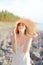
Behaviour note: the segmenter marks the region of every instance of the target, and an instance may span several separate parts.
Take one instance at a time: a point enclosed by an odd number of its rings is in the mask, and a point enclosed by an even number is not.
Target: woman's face
[[[26,27],[23,23],[19,23],[18,27],[19,33],[20,31],[25,32],[23,31],[27,28]]]

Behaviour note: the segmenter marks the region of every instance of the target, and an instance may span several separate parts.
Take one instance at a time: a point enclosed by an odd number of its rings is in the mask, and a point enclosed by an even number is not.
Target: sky
[[[6,10],[20,17],[30,19],[37,23],[43,23],[43,0],[0,0],[0,11],[5,10]]]

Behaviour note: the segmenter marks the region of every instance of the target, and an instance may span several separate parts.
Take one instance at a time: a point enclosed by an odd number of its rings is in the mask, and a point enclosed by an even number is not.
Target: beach
[[[13,54],[12,50],[11,37],[11,30],[15,27],[14,24],[8,23],[10,24],[5,24],[1,22],[0,23],[0,65],[11,65],[12,59],[12,52]],[[43,65],[43,29],[38,26],[37,32],[38,36],[38,37],[33,40],[32,43],[30,51],[31,64],[34,65]],[[42,24],[42,26],[43,26],[43,25]]]

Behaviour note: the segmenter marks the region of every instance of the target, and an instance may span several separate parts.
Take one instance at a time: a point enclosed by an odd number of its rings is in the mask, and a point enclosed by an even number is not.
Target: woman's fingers
[[[33,37],[35,38],[39,35],[37,33],[33,33]]]

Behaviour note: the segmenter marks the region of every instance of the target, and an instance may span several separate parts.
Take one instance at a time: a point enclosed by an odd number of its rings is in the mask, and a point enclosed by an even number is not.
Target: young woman
[[[37,34],[35,30],[36,26],[36,24],[30,20],[24,19],[19,20],[16,24],[15,29],[12,30],[12,34],[11,38],[12,42],[12,48],[13,52],[12,59],[12,64],[10,65],[31,65],[30,60],[30,54],[29,53],[31,45],[33,39],[37,37]]]

